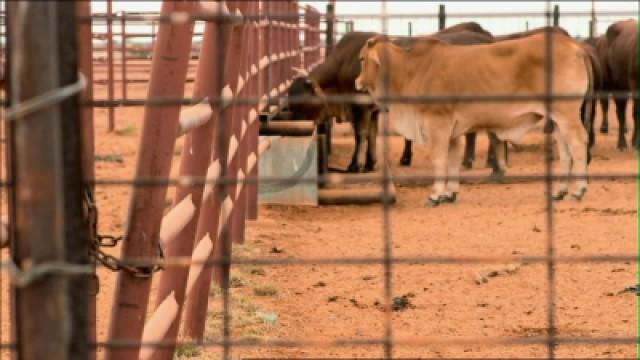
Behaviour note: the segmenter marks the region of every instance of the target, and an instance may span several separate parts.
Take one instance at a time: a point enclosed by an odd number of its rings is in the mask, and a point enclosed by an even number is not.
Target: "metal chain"
[[[156,272],[163,270],[162,266],[157,264],[148,266],[144,266],[140,265],[136,266],[127,264],[120,259],[104,252],[101,248],[115,247],[123,238],[123,236],[103,235],[99,234],[97,229],[98,221],[98,210],[91,190],[86,186],[84,196],[87,214],[90,226],[90,241],[89,248],[90,256],[105,267],[115,272],[123,270],[128,272],[133,276],[139,278],[150,278]],[[159,257],[164,259],[164,255],[159,243]]]

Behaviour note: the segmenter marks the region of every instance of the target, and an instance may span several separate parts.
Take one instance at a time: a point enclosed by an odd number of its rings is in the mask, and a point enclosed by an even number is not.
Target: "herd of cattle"
[[[593,121],[597,99],[594,93],[631,92],[637,90],[637,20],[626,20],[613,23],[602,36],[577,42],[561,27],[543,28],[496,37],[474,22],[461,23],[428,36],[410,37],[390,37],[370,32],[352,32],[343,36],[329,56],[309,73],[302,71],[292,83],[281,103],[280,111],[286,110],[293,119],[313,119],[319,122],[334,118],[352,123],[354,129],[355,147],[348,172],[374,171],[376,163],[376,140],[380,111],[387,112],[394,130],[406,139],[400,163],[405,166],[411,165],[412,142],[429,145],[436,178],[432,193],[427,200],[428,207],[455,201],[459,185],[458,176],[461,164],[470,169],[474,157],[476,131],[486,131],[489,137],[488,164],[493,170],[493,175],[501,175],[506,164],[507,141],[517,143],[528,132],[536,128],[544,128],[552,133],[558,148],[561,174],[577,176],[571,197],[580,201],[587,189],[587,166],[590,160],[590,149],[595,140]],[[374,100],[373,104],[287,101],[287,99],[336,95],[353,95],[367,91]],[[619,124],[618,149],[627,149],[625,118],[627,98],[616,97],[615,102]],[[553,196],[557,201],[568,195],[568,180],[560,180]],[[600,132],[608,132],[608,99],[600,98],[604,116]],[[419,97],[425,95],[439,97],[424,101],[379,101],[384,97],[391,99]],[[547,104],[540,95],[550,93],[562,97]],[[634,129],[632,142],[639,149],[640,142]],[[462,101],[474,96],[484,96],[483,101]],[[639,121],[634,102],[634,128]],[[461,135],[467,138],[462,154]],[[497,98],[505,95],[513,96],[510,100]],[[552,57],[545,56],[550,49]]]

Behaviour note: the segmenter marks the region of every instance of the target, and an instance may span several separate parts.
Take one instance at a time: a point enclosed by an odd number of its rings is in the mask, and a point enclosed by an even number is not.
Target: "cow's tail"
[[[588,52],[583,50],[583,60],[587,74],[588,84],[582,108],[582,118],[583,124],[588,135],[587,158],[587,162],[590,163],[591,159],[591,149],[595,141],[594,136],[594,118],[596,101],[595,94],[594,73],[592,60]]]

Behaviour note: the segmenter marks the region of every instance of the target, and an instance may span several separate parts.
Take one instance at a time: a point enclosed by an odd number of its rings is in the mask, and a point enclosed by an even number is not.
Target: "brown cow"
[[[532,96],[546,93],[546,34],[536,34],[524,38],[468,47],[451,45],[435,39],[422,39],[409,49],[404,49],[393,44],[385,37],[379,36],[369,40],[360,53],[361,71],[356,81],[356,89],[368,91],[376,100],[380,97],[384,79],[389,80],[385,91],[391,97],[424,95],[464,95],[468,96],[508,94],[519,96]],[[454,202],[459,188],[460,148],[460,135],[479,130],[492,130],[500,139],[517,143],[529,131],[544,124],[547,111],[545,102],[520,100],[507,102],[491,101],[405,104],[395,103],[386,104],[395,129],[406,137],[429,145],[436,178],[432,192],[427,201],[427,206],[435,206],[443,202]],[[561,173],[568,175],[572,172],[579,177],[571,197],[581,200],[587,188],[588,137],[579,115],[583,99],[552,102],[550,121],[559,152]],[[589,94],[593,91],[592,66],[587,52],[575,41],[563,35],[554,33],[549,36],[553,42],[551,61],[553,95]],[[553,199],[564,199],[568,191],[568,179],[560,179]]]
[[[598,39],[596,43],[596,49],[603,66],[603,86],[605,91],[637,91],[637,39],[638,25],[636,20],[631,19],[613,23],[607,30],[606,34]],[[618,144],[618,149],[623,150],[627,148],[627,144],[625,136],[626,128],[626,112],[627,98],[618,98],[613,100],[616,106],[616,112],[619,123]],[[608,121],[607,116],[609,103],[608,99],[601,99],[601,104],[603,111],[603,126],[600,132],[606,132],[608,128]],[[638,129],[638,115],[634,101],[634,130],[632,142],[636,148],[640,149],[636,133]]]

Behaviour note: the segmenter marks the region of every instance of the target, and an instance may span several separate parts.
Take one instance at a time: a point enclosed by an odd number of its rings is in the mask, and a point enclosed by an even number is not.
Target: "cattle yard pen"
[[[435,31],[453,23],[470,20],[482,22],[475,14],[447,14],[443,5],[434,13],[394,14],[383,14],[339,16],[332,1],[322,11],[294,0],[218,1],[164,1],[159,12],[113,12],[108,0],[106,13],[91,12],[90,2],[76,2],[75,8],[56,2],[2,2],[0,33],[3,37],[4,87],[1,217],[9,223],[10,247],[0,252],[0,359],[155,359],[214,358],[259,357],[410,357],[523,356],[567,357],[577,350],[581,356],[632,356],[638,341],[633,320],[624,324],[625,332],[604,321],[597,332],[587,330],[591,316],[603,322],[610,309],[614,319],[635,316],[635,300],[619,284],[635,285],[635,244],[622,243],[637,215],[634,192],[638,175],[630,153],[609,152],[610,140],[599,134],[594,169],[588,177],[594,188],[585,206],[552,202],[553,155],[551,133],[536,138],[538,145],[526,143],[514,156],[528,165],[544,157],[538,166],[517,166],[498,183],[478,169],[460,177],[463,187],[475,190],[474,203],[414,212],[423,187],[436,179],[430,172],[401,168],[394,163],[399,144],[383,114],[379,171],[366,174],[330,174],[328,162],[344,163],[349,142],[330,126],[303,119],[271,120],[271,111],[297,74],[295,67],[309,71],[323,61],[343,34],[356,30],[355,20],[377,19],[385,30],[389,20],[433,21]],[[318,177],[296,179],[258,176],[259,159],[271,146],[270,136],[307,136],[318,143]],[[361,203],[367,206],[317,207],[258,205],[259,184],[315,183],[324,190],[326,204]],[[500,14],[493,18],[542,19],[546,25],[562,25],[563,16],[579,17],[590,30],[596,21],[594,14],[562,12],[558,6],[541,14],[524,13]],[[382,102],[515,101],[513,96],[464,97],[433,94]],[[599,289],[597,300],[568,299],[560,290],[567,286],[589,293],[606,279],[621,293]],[[566,219],[579,222],[595,214],[615,228],[593,227],[593,234],[574,234]],[[289,100],[346,104],[369,99],[342,95]],[[447,312],[446,305],[465,307],[469,297],[477,297],[468,313],[481,312],[479,321]],[[466,285],[449,280],[470,266],[487,266]],[[536,278],[534,295],[525,294],[533,279],[513,280],[517,271]],[[536,206],[509,203],[506,188]],[[499,324],[522,321],[519,331],[499,332]],[[626,19],[638,13],[606,12],[597,16]],[[549,93],[531,97],[530,101],[563,101]],[[567,317],[580,318],[585,328],[567,327]],[[582,319],[582,302],[599,310]],[[357,195],[363,184],[376,187],[374,194]],[[517,245],[507,249],[493,239],[507,238]],[[467,226],[473,229],[458,239],[455,230]],[[335,186],[346,186],[346,191],[329,193]],[[505,316],[510,305],[520,312]],[[417,160],[416,166],[428,168],[427,161]],[[350,287],[331,286],[358,280]],[[480,234],[491,225],[491,236]],[[455,298],[456,291],[473,293]],[[478,333],[465,324],[481,327]]]

